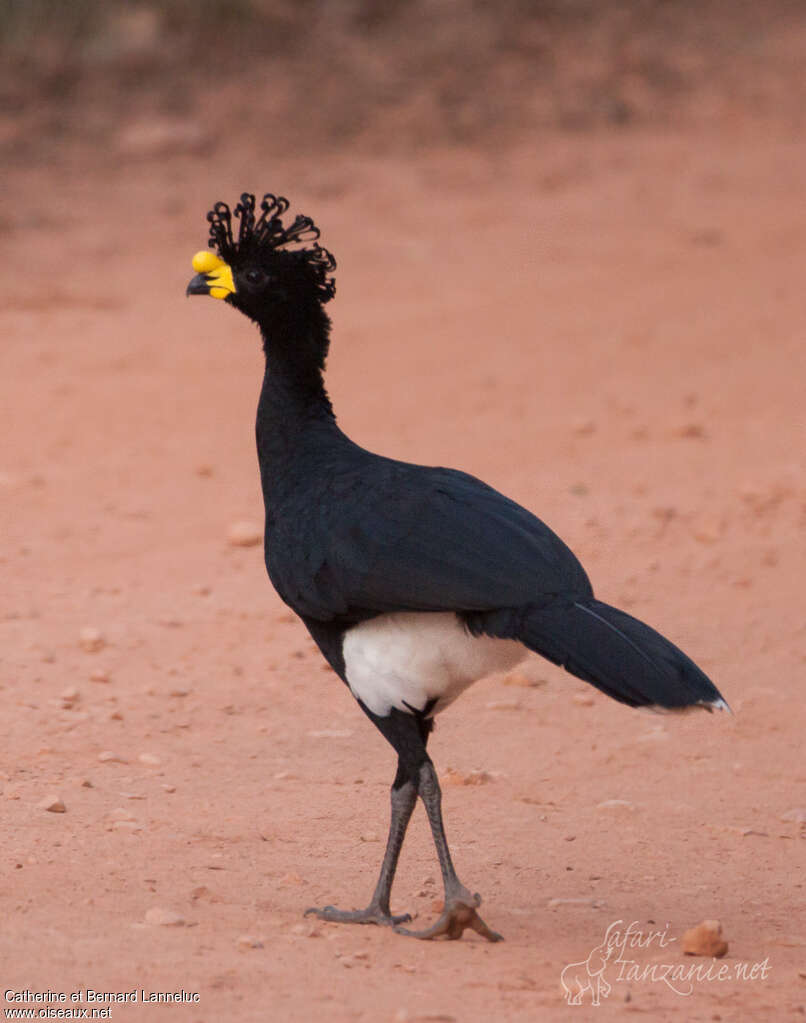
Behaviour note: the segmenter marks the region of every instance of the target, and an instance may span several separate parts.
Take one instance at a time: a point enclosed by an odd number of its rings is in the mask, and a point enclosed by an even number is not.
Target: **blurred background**
[[[1,0],[0,139],[7,159],[56,150],[68,137],[108,146],[111,137],[128,151],[157,145],[159,128],[174,135],[173,145],[216,151],[231,128],[268,134],[277,146],[324,148],[368,144],[383,150],[416,149],[447,142],[498,144],[550,128],[569,130],[687,122],[714,124],[727,117],[750,123],[773,114],[799,132],[804,119],[806,11],[798,0],[614,0],[293,0],[70,0]],[[149,137],[132,129],[133,116],[158,118]]]

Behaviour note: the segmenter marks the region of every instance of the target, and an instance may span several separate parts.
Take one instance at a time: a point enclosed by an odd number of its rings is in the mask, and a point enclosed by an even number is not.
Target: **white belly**
[[[393,707],[403,711],[421,710],[433,699],[439,700],[433,711],[440,712],[472,683],[492,672],[511,668],[527,655],[527,649],[517,641],[471,636],[454,613],[401,612],[381,615],[353,627],[344,637],[343,652],[346,678],[351,691],[374,713],[385,717]]]

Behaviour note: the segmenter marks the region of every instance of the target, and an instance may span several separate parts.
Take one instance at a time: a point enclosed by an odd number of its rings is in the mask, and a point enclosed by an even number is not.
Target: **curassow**
[[[340,431],[322,379],[331,328],[324,306],[335,295],[333,256],[318,244],[319,231],[307,216],[283,226],[288,200],[269,194],[257,206],[254,195],[244,194],[233,211],[221,201],[208,213],[210,250],[197,253],[187,294],[219,297],[257,323],[262,335],[266,364],[255,427],[265,509],[265,559],[269,577],[283,600],[300,616],[322,653],[399,756],[391,793],[391,824],[377,885],[366,909],[345,912],[330,906],[307,910],[326,921],[384,924],[417,938],[460,937],[468,926],[492,942],[500,938],[479,916],[480,895],[471,894],[455,873],[443,827],[440,786],[426,746],[435,716],[473,682],[494,670],[507,669],[533,650],[624,704],[678,710],[693,707],[728,709],[716,687],[682,651],[641,621],[596,599],[585,571],[569,548],[537,517],[479,480],[458,470],[404,463],[366,451]],[[403,926],[411,917],[390,914],[390,892],[406,829],[418,796],[424,801],[444,882],[444,912],[433,926],[417,932]]]

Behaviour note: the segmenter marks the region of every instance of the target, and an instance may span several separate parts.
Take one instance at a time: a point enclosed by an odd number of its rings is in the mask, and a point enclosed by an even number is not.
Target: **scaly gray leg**
[[[319,908],[312,907],[305,911],[305,916],[313,915],[325,921],[347,923],[372,923],[381,925],[394,926],[410,921],[412,917],[408,914],[393,916],[390,909],[390,895],[396,869],[406,830],[417,800],[417,785],[411,778],[395,788],[403,772],[400,768],[391,790],[391,820],[386,848],[377,884],[369,905],[363,910],[346,911],[330,906]]]
[[[419,794],[423,800],[430,824],[442,875],[445,895],[443,912],[435,924],[425,930],[413,931],[401,926],[394,926],[397,933],[425,940],[443,936],[453,940],[460,938],[467,927],[471,928],[491,942],[503,940],[501,935],[491,930],[476,912],[482,900],[479,894],[471,894],[459,880],[452,862],[444,830],[441,809],[441,791],[432,761],[428,760],[420,766],[418,782]]]

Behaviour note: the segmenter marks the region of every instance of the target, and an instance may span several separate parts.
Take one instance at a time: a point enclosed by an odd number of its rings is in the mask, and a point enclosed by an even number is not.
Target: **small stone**
[[[295,924],[291,929],[293,934],[298,936],[310,938],[319,937],[321,934],[321,930],[316,923],[311,921]]]
[[[244,934],[239,936],[236,940],[237,947],[242,950],[255,949],[259,949],[264,947],[264,944],[262,940],[254,936]]]
[[[697,439],[701,440],[707,438],[707,432],[704,426],[700,423],[695,422],[691,422],[680,425],[674,432],[675,436],[687,439]]]
[[[683,934],[681,943],[684,954],[694,956],[708,956],[718,958],[725,956],[728,951],[728,944],[722,936],[722,926],[720,922],[715,920],[705,920],[695,927],[688,930]]]
[[[609,799],[597,804],[596,809],[601,810],[626,811],[635,809],[635,804],[627,800],[619,799]]]
[[[159,756],[155,754],[146,752],[139,755],[138,759],[142,763],[149,766],[158,766],[161,764],[161,760]]]
[[[513,711],[518,711],[522,709],[521,703],[517,700],[496,700],[485,703],[486,709],[494,710]]]
[[[449,766],[441,778],[444,784],[451,785],[455,785],[474,786],[486,784],[494,780],[492,775],[484,770],[476,769],[466,773],[462,773]]]
[[[793,822],[806,827],[806,808],[795,808],[786,812],[781,815],[781,820],[785,822]]]
[[[100,630],[94,627],[87,626],[81,629],[79,636],[79,644],[84,651],[92,653],[100,651],[106,644],[105,638]]]
[[[263,538],[263,528],[256,523],[244,520],[235,522],[231,524],[227,532],[227,541],[231,546],[246,547],[256,546],[262,542]]]
[[[39,808],[51,813],[66,813],[66,808],[64,802],[58,795],[50,795],[41,800],[37,805]]]
[[[593,706],[595,701],[592,695],[585,693],[574,693],[572,696],[572,701],[579,706],[587,706],[585,707]]]
[[[106,684],[110,682],[110,674],[106,669],[100,668],[94,668],[89,676],[90,680],[94,682]]]
[[[174,793],[176,790],[176,786],[171,784],[163,784],[162,786],[163,790],[167,793]]]
[[[145,923],[156,926],[184,926],[185,922],[184,918],[176,912],[160,907],[153,907],[145,913]]]
[[[99,762],[106,763],[127,763],[127,760],[113,751],[108,750],[99,753],[97,758]]]
[[[530,688],[536,688],[544,684],[543,680],[533,678],[521,671],[515,670],[509,672],[501,678],[501,684],[507,686]]]
[[[80,694],[77,688],[73,687],[69,687],[60,693],[60,698],[64,707],[70,707],[80,700]]]
[[[136,820],[136,818],[132,812],[125,808],[119,807],[111,810],[108,815],[111,819],[121,821],[127,821],[131,822]]]
[[[374,843],[380,841],[379,836],[377,832],[373,831],[368,831],[360,834],[360,841],[367,843]]]

